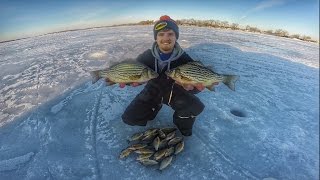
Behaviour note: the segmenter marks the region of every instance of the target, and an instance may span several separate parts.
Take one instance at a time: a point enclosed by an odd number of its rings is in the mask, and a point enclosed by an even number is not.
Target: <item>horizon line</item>
[[[23,37],[14,39],[10,39],[2,41],[0,41],[0,43],[3,43],[15,41],[26,39],[43,36],[51,34],[61,33],[66,32],[75,31],[79,31],[98,28],[112,27],[119,26],[136,25],[153,25],[151,24],[138,24],[146,21],[150,21],[155,22],[155,20],[142,20],[142,21],[130,23],[125,23],[108,25],[96,26],[80,28],[71,29],[67,29],[45,33],[32,36]],[[192,18],[190,19],[180,19],[174,21],[189,20],[197,20]],[[312,40],[319,44],[319,38],[317,39],[313,39],[312,37]],[[199,20],[200,21],[205,21],[212,20],[214,19],[209,19],[205,20]],[[213,20],[216,21],[224,22],[223,20]],[[244,26],[237,23],[235,24],[238,24],[240,26]],[[245,25],[248,26],[253,27],[255,26]],[[179,26],[183,26],[185,25],[181,25]],[[227,22],[229,23],[228,20]],[[196,26],[199,27],[201,26]],[[283,30],[285,29],[280,29]],[[305,36],[307,35],[302,35]],[[214,26],[213,28],[215,28]]]

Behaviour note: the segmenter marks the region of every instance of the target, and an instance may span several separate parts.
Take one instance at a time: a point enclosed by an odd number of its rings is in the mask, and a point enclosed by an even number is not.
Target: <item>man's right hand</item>
[[[128,86],[136,87],[142,85],[141,83],[134,82],[132,83],[129,85],[128,85],[125,83],[119,83],[119,87],[122,88],[123,88],[127,85]]]

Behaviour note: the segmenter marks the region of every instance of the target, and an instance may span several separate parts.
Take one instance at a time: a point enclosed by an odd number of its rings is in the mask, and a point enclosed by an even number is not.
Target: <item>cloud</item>
[[[285,1],[283,0],[267,0],[269,1],[264,1],[260,3],[255,7],[251,10],[256,11],[258,11],[263,10],[267,8],[272,8],[270,7],[281,5],[285,3]]]
[[[254,7],[246,12],[243,16],[241,16],[240,20],[242,20],[248,17],[249,15],[263,10],[274,7],[275,6],[279,6],[284,4],[287,2],[284,0],[265,0],[267,1],[263,1],[258,4]]]

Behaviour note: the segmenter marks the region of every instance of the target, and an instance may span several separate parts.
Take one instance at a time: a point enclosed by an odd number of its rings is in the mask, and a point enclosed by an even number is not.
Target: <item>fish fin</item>
[[[215,92],[215,88],[213,84],[209,86],[207,86],[207,88],[208,90],[213,91]]]
[[[91,71],[90,74],[92,77],[92,84],[96,83],[100,78],[101,78],[99,74],[99,70],[95,71]]]
[[[111,62],[110,61],[108,69],[123,63],[140,63],[134,59],[128,58],[123,60]]]
[[[198,61],[193,61],[188,63],[191,64],[198,66],[204,66],[204,64],[200,61],[196,60]]]
[[[215,70],[214,66],[213,65],[209,65],[205,67],[207,67],[207,68],[214,72]]]
[[[201,66],[211,70],[212,71],[216,70],[215,69],[213,65],[205,65],[200,61],[194,61],[190,63],[197,66]]]
[[[224,75],[225,77],[223,81],[223,83],[227,86],[232,90],[235,91],[235,83],[239,78],[239,76],[233,75]]]
[[[109,67],[107,69],[113,68],[114,67],[120,64],[128,63],[129,64],[138,64],[143,66],[146,67],[147,70],[148,68],[151,69],[149,67],[144,65],[144,64],[140,62],[135,60],[135,59],[128,58],[123,60],[122,60],[118,62],[117,60],[117,62],[113,62],[109,63]]]
[[[128,78],[133,81],[136,81],[142,78],[140,77],[143,75],[132,75]]]
[[[187,84],[182,84],[182,86],[184,89],[188,89],[190,86]]]
[[[181,76],[181,80],[189,82],[192,81],[191,79],[183,76]]]
[[[105,78],[104,81],[105,81],[107,86],[110,86],[116,84],[116,83],[112,81],[108,78]]]
[[[128,58],[124,59],[119,62],[115,62],[114,64],[127,63],[136,63],[140,64],[138,63],[142,64],[141,63],[132,58]]]

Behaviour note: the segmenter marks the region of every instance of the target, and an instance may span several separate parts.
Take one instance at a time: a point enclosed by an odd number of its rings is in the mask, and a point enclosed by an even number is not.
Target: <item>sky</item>
[[[75,1],[64,1],[60,0],[52,1],[37,1],[33,0],[29,1],[17,0],[0,0],[0,41],[26,37],[64,30],[119,24],[137,22],[144,20],[156,20],[162,15],[168,15],[175,19],[193,18],[202,20],[207,19],[211,19],[241,24],[239,26],[244,26],[248,25],[257,27],[263,30],[271,30],[282,29],[286,30],[291,34],[307,35],[315,39],[319,39],[319,0],[308,0],[304,1],[296,0],[248,0],[242,1],[232,0],[226,1],[222,0],[210,1],[199,0],[197,1],[185,0],[181,1],[179,0],[173,1],[169,0],[155,1],[140,0],[136,1],[125,0],[109,1],[94,0],[90,1],[79,0]]]
[[[128,158],[120,160],[119,155],[122,150],[129,146],[127,139],[135,133],[144,131],[150,128],[173,127],[172,116],[174,112],[169,106],[163,105],[158,115],[144,127],[127,125],[121,120],[121,116],[129,104],[145,86],[119,88],[119,83],[108,87],[102,79],[93,84],[89,71],[103,69],[128,58],[134,58],[152,46],[153,36],[149,26],[126,26],[59,33],[0,44],[0,180],[66,179],[109,180],[231,180],[319,180],[319,48],[318,44],[266,35],[248,33],[241,31],[230,32],[225,30],[194,27],[182,27],[183,33],[180,37],[179,44],[193,59],[202,61],[204,65],[214,67],[215,73],[239,75],[234,92],[222,83],[215,87],[215,93],[206,89],[196,95],[205,106],[203,112],[197,116],[193,129],[193,136],[184,138],[185,146],[184,150],[174,158],[171,165],[162,172],[157,171],[158,166],[144,167],[134,159],[138,156],[133,152]],[[177,137],[181,135],[177,130]]]

